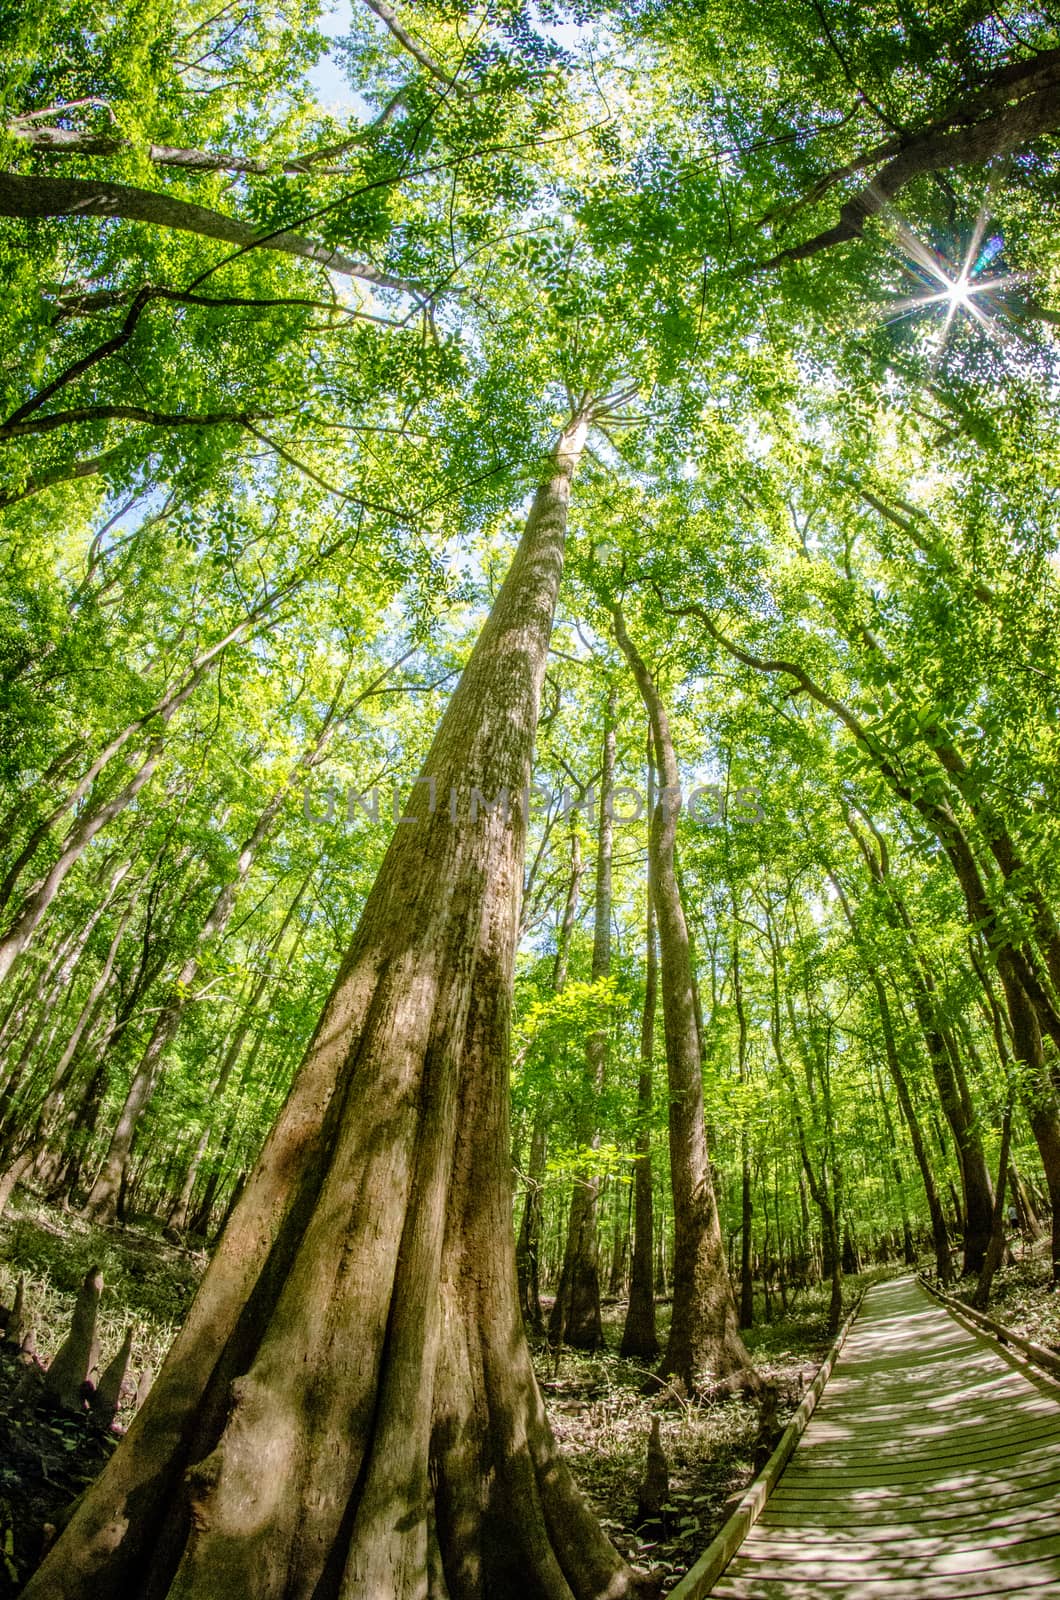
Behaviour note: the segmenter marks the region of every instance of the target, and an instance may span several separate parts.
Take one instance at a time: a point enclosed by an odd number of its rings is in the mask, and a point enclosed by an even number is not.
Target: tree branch
[[[132,406],[103,404],[77,407],[42,417],[30,417],[19,422],[0,424],[0,441],[48,432],[74,422],[122,419],[159,427],[188,426],[213,426],[234,425],[248,428],[252,421],[268,417],[268,413],[225,412],[202,414],[168,413]]]
[[[274,173],[304,175],[320,172],[343,175],[341,169],[321,168],[319,163],[343,154],[358,142],[356,136],[323,150],[290,157],[274,162],[223,151],[219,152],[150,143],[141,150],[153,164],[196,172],[230,172],[263,175]],[[28,125],[30,117],[64,114],[71,108],[54,106],[46,112],[28,113],[11,121],[5,130],[10,137],[30,146],[35,152],[51,155],[112,155],[138,148],[133,140],[115,133],[95,133],[79,130]],[[102,102],[81,102],[96,105]]]
[[[432,76],[450,90],[465,96],[469,92],[446,72],[423,48],[404,27],[394,10],[383,0],[363,0],[369,9],[382,21],[399,44]]]
[[[0,508],[16,503],[53,486],[103,472],[123,454],[124,446],[120,445],[95,456],[64,464],[39,475],[26,480],[22,488],[16,491],[0,490]]]
[[[1014,63],[994,74],[983,88],[950,108],[945,114],[915,133],[888,141],[854,162],[819,180],[807,197],[814,200],[831,184],[881,159],[890,158],[872,181],[843,203],[838,224],[797,245],[789,247],[759,265],[758,270],[767,270],[789,260],[804,259],[862,234],[867,221],[884,209],[904,186],[921,174],[983,163],[1007,154],[1060,127],[1060,50],[1052,50],[1028,62]]]
[[[0,173],[0,215],[31,219],[66,216],[110,217],[175,229],[251,249],[267,249],[309,260],[333,272],[422,298],[424,291],[420,285],[382,272],[378,268],[285,230],[263,234],[249,224],[197,204],[128,185],[97,180],[56,178],[48,175],[27,175],[4,171]]]

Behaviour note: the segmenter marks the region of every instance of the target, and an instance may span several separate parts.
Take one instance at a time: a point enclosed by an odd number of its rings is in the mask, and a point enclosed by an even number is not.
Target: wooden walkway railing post
[[[811,1418],[862,1303],[863,1294],[853,1306],[801,1403],[782,1435],[773,1453],[708,1548],[675,1588],[669,1592],[668,1600],[698,1600],[709,1594],[714,1583],[731,1560],[761,1513]]]

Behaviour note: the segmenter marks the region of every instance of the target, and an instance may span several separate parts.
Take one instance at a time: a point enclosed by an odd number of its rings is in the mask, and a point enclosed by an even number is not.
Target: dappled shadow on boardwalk
[[[1025,1374],[928,1298],[911,1277],[871,1289],[817,1410],[765,1511],[712,1593],[733,1600],[963,1600],[975,1596],[1060,1596],[1060,1388]]]

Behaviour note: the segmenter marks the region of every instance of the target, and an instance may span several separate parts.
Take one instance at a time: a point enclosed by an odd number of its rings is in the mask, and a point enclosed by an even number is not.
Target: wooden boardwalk
[[[1060,1405],[1056,1386],[1025,1374],[932,1300],[911,1277],[870,1288],[815,1413],[765,1509],[710,1594],[734,1600],[962,1600],[967,1597],[1027,1595],[1060,1600]]]

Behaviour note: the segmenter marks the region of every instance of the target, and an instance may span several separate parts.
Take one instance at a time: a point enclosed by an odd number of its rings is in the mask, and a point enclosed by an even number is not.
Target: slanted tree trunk
[[[688,930],[677,881],[675,854],[677,818],[680,805],[680,777],[668,719],[659,690],[626,630],[620,606],[612,606],[615,637],[630,666],[649,715],[662,786],[653,817],[649,844],[660,946],[661,983],[670,1100],[669,1128],[674,1217],[673,1303],[670,1332],[660,1371],[678,1376],[690,1391],[700,1388],[710,1375],[714,1380],[732,1378],[753,1387],[757,1381],[738,1328],[738,1317],[726,1263],[705,1132],[700,1038]]]
[[[113,1220],[141,1115],[151,1098],[165,1052],[177,1033],[189,1004],[205,950],[223,935],[241,890],[262,847],[272,833],[285,799],[294,784],[319,762],[334,730],[340,696],[349,675],[348,669],[313,741],[306,747],[266,803],[238,853],[232,874],[217,894],[200,931],[195,948],[185,960],[160,1009],[147,1046],[135,1070],[105,1157],[82,1210],[85,1217],[99,1224]]]
[[[40,882],[26,895],[18,912],[0,938],[0,983],[5,979],[19,956],[26,948],[68,874],[81,858],[97,834],[132,802],[153,776],[162,753],[161,739],[155,739],[144,759],[128,781],[111,797],[92,806],[81,813],[64,838],[58,855]],[[178,709],[180,702],[173,703],[170,715]]]
[[[938,1280],[945,1287],[952,1279],[949,1251],[949,1239],[944,1212],[938,1195],[930,1160],[898,1048],[889,998],[878,969],[862,939],[856,917],[839,879],[830,874],[847,921],[858,947],[862,962],[869,976],[876,998],[887,1066],[909,1134],[914,1155],[921,1178],[930,1217]],[[881,1099],[889,1125],[889,1110],[881,1092]],[[872,872],[872,861],[868,853],[862,851]],[[858,834],[848,820],[848,826],[857,840]]]
[[[316,263],[326,269],[397,290],[414,291],[414,286],[335,249],[311,241],[291,231],[267,230],[164,192],[151,191],[107,180],[57,177],[37,173],[30,176],[3,170],[0,174],[0,215],[27,219],[59,216],[119,218],[163,228],[180,230],[242,247],[278,251]]]
[[[533,737],[561,568],[570,482],[589,418],[585,410],[566,428],[533,503],[519,550],[439,728],[404,822],[398,826],[287,1103],[237,1203],[188,1317],[142,1411],[24,1592],[26,1600],[97,1600],[101,1593],[207,1600],[232,1592],[264,1600],[341,1593],[380,1600],[521,1600],[528,1594],[614,1600],[634,1592],[635,1581],[599,1528],[557,1453],[537,1387],[519,1313],[512,1234],[508,1120],[509,1022],[525,831],[524,808],[482,810],[482,797],[520,796],[529,784]]]
[[[237,1023],[228,1041],[210,1091],[211,1109],[205,1118],[199,1139],[187,1164],[178,1190],[168,1211],[167,1226],[178,1233],[184,1226],[188,1218],[200,1167],[208,1149],[213,1128],[213,1110],[225,1092],[229,1079],[238,1061],[261,1000],[270,981],[269,957],[275,958],[282,949],[284,939],[313,877],[315,866],[305,877],[291,901],[279,930],[266,950],[263,968],[243,1006]],[[301,928],[286,959],[290,967],[293,963],[304,933]]]
[[[634,1174],[634,1232],[629,1299],[620,1350],[624,1357],[653,1361],[660,1351],[656,1328],[653,1271],[653,1181],[651,1147],[651,1122],[653,1099],[653,1061],[658,979],[658,961],[650,858],[648,864],[646,927],[646,973],[640,1044]],[[654,765],[650,730],[648,738],[648,805],[649,827],[654,811]]]
[[[998,1167],[998,1176],[995,1188],[992,1236],[972,1299],[972,1304],[980,1310],[985,1310],[988,1304],[994,1275],[1004,1259],[1006,1244],[1005,1231],[1005,1191],[1011,1141],[1011,1132],[1013,1105],[1010,1097],[1004,1116]]]
[[[563,1264],[549,1323],[549,1336],[553,1345],[563,1341],[577,1348],[596,1350],[604,1344],[600,1300],[598,1226],[599,1175],[590,1173],[576,1180],[572,1192]],[[611,689],[605,710],[594,910],[594,938],[591,976],[595,983],[610,974],[610,944],[613,819],[612,810],[615,752],[615,694]],[[585,1068],[575,1136],[579,1150],[594,1150],[599,1146],[598,1105],[606,1071],[607,1027],[594,1029],[586,1042]]]
[[[1013,1160],[1009,1163],[1009,1187],[1019,1215],[1020,1226],[1033,1241],[1040,1238],[1043,1232],[1042,1224],[1032,1197],[1020,1171]]]
[[[18,1179],[33,1165],[36,1178],[47,1184],[54,1175],[42,1161],[48,1142],[51,1125],[62,1103],[77,1066],[80,1048],[90,1023],[95,1019],[100,1001],[110,981],[116,954],[145,884],[141,884],[131,897],[119,921],[102,967],[93,984],[52,1075],[29,1137],[0,1176],[0,1215]]]

